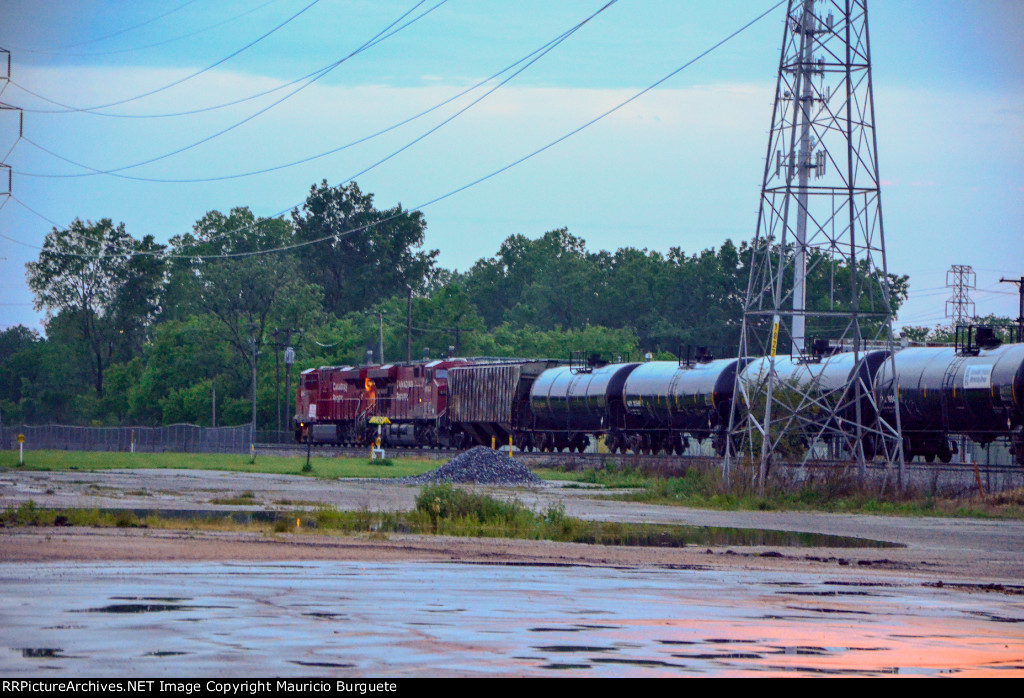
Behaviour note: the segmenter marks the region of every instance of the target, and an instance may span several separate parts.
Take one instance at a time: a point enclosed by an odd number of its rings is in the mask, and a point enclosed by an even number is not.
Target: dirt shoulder
[[[582,489],[547,486],[528,490],[492,490],[497,495],[517,498],[538,508],[560,502],[571,515],[587,519],[771,529],[845,535],[900,543],[900,548],[751,548],[741,547],[633,548],[561,543],[403,535],[373,536],[336,536],[314,533],[283,534],[135,529],[35,528],[0,528],[0,562],[135,560],[142,561],[400,560],[453,561],[486,564],[527,564],[725,568],[738,568],[861,577],[898,574],[926,581],[1021,584],[1024,577],[1024,522],[828,514],[797,512],[722,512],[593,499],[594,492]],[[290,508],[302,503],[319,502],[346,509],[393,510],[410,508],[419,488],[378,480],[322,480],[291,476],[167,470],[80,472],[28,472],[0,471],[0,507],[15,506],[30,499],[45,507],[224,510],[210,501],[251,491],[257,509]]]

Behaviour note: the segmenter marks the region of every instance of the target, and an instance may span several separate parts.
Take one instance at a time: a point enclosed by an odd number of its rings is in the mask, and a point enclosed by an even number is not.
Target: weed
[[[238,505],[243,506],[256,504],[255,494],[251,491],[247,491],[238,495],[230,497],[222,497],[211,499],[210,502],[214,504],[225,505]]]

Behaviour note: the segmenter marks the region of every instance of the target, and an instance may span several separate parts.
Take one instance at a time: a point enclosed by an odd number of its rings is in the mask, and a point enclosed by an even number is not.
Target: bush
[[[416,499],[416,511],[429,516],[433,530],[437,534],[443,522],[464,523],[474,527],[480,534],[484,534],[484,528],[499,525],[507,526],[513,531],[528,527],[536,520],[534,513],[517,501],[508,502],[456,488],[449,483],[424,486]]]

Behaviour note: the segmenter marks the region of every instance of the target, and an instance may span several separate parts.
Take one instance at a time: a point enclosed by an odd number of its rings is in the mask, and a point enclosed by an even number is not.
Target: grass
[[[247,491],[238,495],[230,497],[219,497],[210,500],[210,503],[222,505],[241,505],[239,506],[253,505],[258,503],[255,498],[255,494],[251,491]]]
[[[826,476],[800,486],[773,484],[762,497],[751,487],[749,475],[738,473],[727,489],[722,486],[718,469],[709,466],[691,468],[682,476],[668,477],[610,463],[606,468],[569,471],[553,469],[539,469],[535,471],[541,478],[614,488],[630,488],[637,491],[614,496],[621,500],[723,510],[787,510],[918,516],[941,516],[1024,519],[1024,491],[1001,493],[981,497],[943,498],[915,492],[884,494],[859,486],[853,480]],[[18,466],[18,451],[0,451],[0,468],[19,468],[28,470],[87,471],[130,468],[170,468],[216,470],[253,473],[298,474],[321,478],[393,478],[420,474],[436,468],[441,461],[424,458],[390,458],[383,462],[360,457],[319,457],[312,459],[312,472],[303,472],[305,458],[259,455],[253,463],[247,454],[146,453],[41,451],[26,452],[26,465]],[[251,498],[214,500],[214,503],[248,505],[257,503]]]
[[[636,491],[608,496],[618,500],[722,510],[767,511],[815,511],[888,515],[999,518],[1024,519],[1024,490],[957,498],[936,496],[910,491],[900,495],[893,492],[881,493],[857,483],[855,479],[827,475],[797,486],[776,482],[769,485],[762,496],[751,485],[749,475],[738,473],[726,488],[717,469],[693,468],[678,478],[647,475],[634,468],[610,466],[605,468],[574,471],[537,471],[540,477],[600,485],[609,488],[630,488]]]
[[[87,471],[136,468],[145,469],[190,469],[279,474],[299,474],[322,478],[376,477],[383,478],[395,478],[421,474],[437,467],[441,461],[424,458],[388,458],[385,464],[365,458],[317,457],[311,459],[311,471],[304,471],[305,457],[260,455],[252,461],[249,455],[240,454],[155,453],[96,452],[39,450],[25,452],[25,465],[18,466],[18,451],[0,451],[0,468],[55,471]]]
[[[365,535],[374,540],[386,540],[389,533],[404,533],[484,538],[506,538],[610,545],[676,547],[719,544],[752,545],[766,544],[758,537],[766,532],[667,525],[585,521],[568,516],[560,504],[537,512],[516,501],[505,501],[446,485],[432,485],[423,487],[412,511],[392,512],[361,510],[340,510],[322,505],[311,511],[282,512],[275,521],[240,523],[230,517],[214,515],[186,520],[156,515],[141,517],[130,511],[111,512],[96,510],[46,510],[29,501],[0,515],[0,526],[54,526],[131,527],[196,530],[255,531],[269,535],[310,532],[347,535]],[[781,534],[790,542],[773,544],[794,545],[803,534],[786,533]]]

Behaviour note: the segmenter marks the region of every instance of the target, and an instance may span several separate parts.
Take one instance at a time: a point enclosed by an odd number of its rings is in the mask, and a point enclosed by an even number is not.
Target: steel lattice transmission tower
[[[966,325],[975,315],[975,305],[969,296],[969,291],[976,288],[976,275],[970,265],[953,265],[946,275],[946,286],[952,289],[953,296],[945,302],[945,316],[952,319],[953,328]]]
[[[12,193],[12,169],[5,161],[7,156],[13,151],[14,147],[21,138],[23,131],[23,114],[22,109],[0,101],[0,122],[3,128],[7,127],[9,123],[6,119],[8,114],[16,114],[18,122],[17,138],[9,143],[6,132],[0,138],[0,151],[5,153],[0,159],[0,205],[5,204]],[[10,82],[11,74],[11,53],[7,50],[0,47],[0,95]]]
[[[754,357],[754,363],[737,375],[730,425],[731,448],[726,451],[724,477],[737,457],[755,464],[762,488],[771,462],[839,454],[856,460],[863,474],[867,461],[879,456],[889,465],[898,465],[902,484],[902,445],[898,408],[893,425],[879,418],[876,401],[896,403],[896,385],[889,395],[876,396],[860,368],[873,349],[893,350],[891,292],[885,257],[871,73],[866,0],[790,0],[786,17],[773,114],[739,348],[740,357]],[[832,361],[827,344],[852,352],[855,369],[839,384],[823,377]]]

